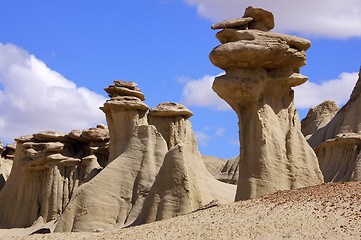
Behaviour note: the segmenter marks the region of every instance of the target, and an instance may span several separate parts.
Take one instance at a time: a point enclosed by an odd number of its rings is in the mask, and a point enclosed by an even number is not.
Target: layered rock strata
[[[222,44],[214,49],[210,55],[211,62],[216,66],[226,71],[225,75],[216,78],[213,84],[213,90],[235,110],[239,119],[239,129],[241,148],[236,200],[242,200],[260,196],[280,190],[293,189],[306,186],[319,184],[323,182],[323,178],[318,166],[316,155],[307,143],[302,133],[297,111],[294,106],[294,95],[291,87],[303,84],[308,78],[299,73],[299,68],[306,64],[306,57],[305,52],[310,46],[310,41],[294,36],[268,32],[273,27],[271,13],[261,9],[256,9],[248,7],[244,16],[253,20],[241,26],[234,27],[226,24],[222,26],[223,30],[218,32],[216,36]]]
[[[359,78],[348,102],[343,106],[326,126],[317,130],[308,140],[309,144],[314,148],[318,158],[321,170],[324,176],[325,182],[354,181],[361,181],[361,117],[360,113],[361,109],[361,68],[360,71]]]
[[[7,180],[11,170],[12,164],[12,160],[6,159],[5,160],[2,156],[2,153],[4,149],[1,140],[0,143],[0,190],[1,190]]]
[[[203,163],[202,157],[198,150],[198,145],[189,120],[187,119],[193,114],[181,104],[171,103],[163,103],[151,109],[149,115],[149,123],[153,122],[165,138],[170,149],[165,156],[164,162],[148,195],[145,199],[141,213],[134,224],[142,224],[165,219],[194,211],[204,206],[214,200],[217,200],[222,203],[228,203],[233,201],[235,194],[235,186],[217,181],[209,172]]]
[[[16,148],[13,167],[7,182],[0,193],[0,226],[4,228],[17,227],[30,227],[39,217],[46,222],[59,218],[78,186],[94,177],[102,168],[101,164],[108,158],[107,145],[109,138],[108,132],[105,126],[101,125],[97,127],[82,131],[76,130],[67,134],[51,131],[40,132],[29,136],[20,137],[15,139],[17,143]]]
[[[109,129],[111,141],[109,147],[109,162],[113,161],[117,157],[125,151],[129,141],[133,134],[134,127],[138,125],[147,125],[146,111],[150,108],[143,102],[145,99],[143,92],[142,94],[136,83],[117,80],[115,80],[113,84],[109,85],[109,87],[105,89],[111,99],[107,101],[101,109],[105,114]]]
[[[313,108],[310,108],[310,109],[307,115],[301,122],[301,129],[306,139],[309,139],[314,132],[319,129],[327,125],[327,124],[336,114],[340,109],[334,101],[330,100],[326,100],[317,106]]]

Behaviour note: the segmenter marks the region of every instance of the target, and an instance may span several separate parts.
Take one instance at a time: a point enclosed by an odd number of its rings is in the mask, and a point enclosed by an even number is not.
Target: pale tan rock
[[[39,141],[60,141],[64,139],[65,135],[65,134],[55,131],[45,131],[41,132],[38,133],[34,134],[33,133],[33,138],[34,138]]]
[[[351,181],[361,181],[361,159],[360,155],[361,143],[361,118],[360,114],[361,108],[361,99],[360,95],[361,91],[361,68],[360,70],[359,78],[348,102],[343,106],[326,126],[317,130],[313,134],[308,140],[309,144],[314,148],[318,158],[321,170],[324,176],[326,182]]]
[[[13,163],[13,167],[6,183],[0,193],[0,227],[29,227],[40,218],[45,222],[49,222],[58,218],[71,198],[75,189],[83,183],[88,181],[97,174],[107,161],[108,157],[108,153],[100,152],[96,149],[91,148],[92,142],[78,141],[69,137],[69,135],[52,131],[46,131],[29,136],[17,138],[18,141],[16,145],[15,156]],[[97,146],[101,147],[102,143],[105,145],[107,140],[101,142],[97,139]]]
[[[193,114],[191,111],[181,104],[172,102],[165,102],[160,104],[157,107],[153,108],[151,108],[149,112],[149,116],[150,116],[171,117],[182,116],[186,118],[193,116]]]
[[[149,124],[153,123],[166,140],[168,145],[168,151],[165,157],[164,162],[150,191],[146,198],[141,212],[134,225],[152,222],[169,218],[197,210],[207,204],[214,200],[218,200],[222,203],[233,202],[236,188],[234,185],[226,184],[216,180],[209,172],[205,166],[198,150],[198,145],[189,120],[187,117],[181,116],[172,117],[156,116],[149,114]]]
[[[340,109],[334,101],[330,100],[326,100],[314,108],[310,108],[310,109],[307,115],[301,122],[301,126],[302,132],[304,135],[307,140],[316,130],[321,128],[325,126],[336,114]]]
[[[247,18],[234,19],[236,18],[229,19],[219,23],[215,24],[214,24],[210,27],[215,30],[216,29],[233,28],[239,29],[243,29],[249,26],[246,25],[254,19],[250,17],[245,17]]]
[[[16,147],[16,143],[11,143],[13,144],[8,144],[4,147],[3,148],[3,152],[2,150],[1,156],[5,159],[9,160],[13,160],[14,158],[15,151]]]
[[[130,96],[121,96],[109,94],[112,98],[106,101],[101,109],[106,115],[106,119],[108,124],[109,131],[109,135],[111,140],[109,146],[109,162],[113,161],[117,157],[125,151],[127,146],[130,139],[133,135],[133,130],[135,126],[142,125],[147,125],[147,120],[146,113],[149,108],[146,104],[141,101],[138,97],[132,95]],[[124,86],[130,88],[135,88],[136,83],[117,81],[116,79],[114,87],[108,87],[113,89]]]
[[[304,83],[308,78],[299,73],[299,68],[306,64],[305,50],[309,41],[290,36],[270,34],[266,32],[261,34],[256,30],[242,30],[226,29],[217,34],[222,37],[223,31],[227,34],[224,44],[215,48],[210,55],[211,63],[225,70],[226,74],[216,78],[213,84],[213,90],[235,110],[239,119],[239,130],[241,147],[238,184],[236,200],[242,200],[256,197],[282,190],[293,189],[323,183],[323,177],[319,168],[316,155],[307,143],[302,133],[297,111],[294,106],[294,99],[292,87]],[[260,21],[265,26],[272,21],[263,19],[263,11],[248,9],[253,15],[244,14],[255,19],[259,12]],[[235,38],[229,39],[229,31],[234,31]],[[298,42],[297,48],[292,42]],[[248,36],[254,36],[253,40]],[[246,35],[247,40],[243,40]]]
[[[255,29],[265,31],[269,31],[273,29],[275,25],[274,22],[274,17],[272,13],[261,8],[254,8],[250,5],[245,11],[243,18],[250,17],[254,20],[250,22],[248,26],[249,29]]]
[[[215,176],[216,179],[223,182],[237,185],[239,176],[239,165],[240,157],[238,156],[227,160],[227,161],[223,167],[223,168],[219,170]]]
[[[169,149],[182,142],[189,141],[196,145],[196,143],[190,121],[187,119],[194,114],[185,107],[178,103],[174,103],[167,102],[159,104],[156,108],[151,108],[148,115],[148,120],[150,125],[154,125],[161,134],[166,141]]]
[[[261,67],[267,69],[275,69],[291,67],[300,68],[306,64],[306,57],[305,50],[309,49],[310,43],[309,41],[298,37],[255,30],[247,30],[225,29],[217,33],[217,37],[223,44],[217,47],[211,52],[210,57],[211,62],[216,66],[224,70],[239,68]]]
[[[8,178],[11,171],[12,166],[13,162],[12,160],[6,159],[5,159],[0,156],[0,192],[1,190],[5,184]]]
[[[115,227],[121,227],[132,223],[138,215],[143,205],[143,201],[150,189],[163,162],[167,147],[166,143],[162,137],[153,126],[142,125],[134,127],[133,135],[130,140],[128,146],[124,152],[110,163],[95,177],[87,183],[78,188],[75,193],[60,219],[55,231],[92,231],[100,228],[107,229]]]
[[[143,208],[139,216],[134,225],[142,224],[166,219],[194,211],[204,206],[214,200],[218,200],[222,203],[229,203],[233,201],[235,194],[236,186],[220,182],[213,178],[204,165],[200,154],[195,146],[187,143],[184,144],[180,143],[174,147],[166,154],[164,162],[154,183],[149,193],[144,202]]]
[[[203,162],[207,169],[211,174],[213,176],[214,176],[223,168],[227,161],[227,159],[222,159],[212,156],[201,155]]]

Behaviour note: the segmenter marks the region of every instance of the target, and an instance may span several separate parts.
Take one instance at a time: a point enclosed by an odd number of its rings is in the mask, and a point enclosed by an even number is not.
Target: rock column
[[[147,125],[146,113],[149,108],[144,102],[145,98],[144,94],[140,92],[140,89],[138,88],[136,83],[116,80],[109,87],[104,89],[108,94],[111,99],[107,101],[101,109],[106,115],[106,119],[108,124],[110,136],[109,153],[109,162],[113,161],[117,157],[125,151],[129,141],[133,134],[134,126],[141,125]]]
[[[323,178],[318,166],[316,155],[306,142],[302,134],[298,114],[294,106],[294,95],[291,87],[300,85],[307,81],[307,78],[299,73],[299,68],[306,64],[306,57],[305,52],[310,46],[310,42],[299,37],[269,32],[274,26],[273,14],[262,9],[248,7],[243,18],[228,20],[212,26],[213,29],[224,29],[215,35],[222,44],[214,49],[210,55],[211,62],[216,66],[226,71],[225,75],[216,78],[213,84],[213,90],[235,110],[239,119],[239,130],[241,149],[239,167],[239,176],[237,188],[236,201],[252,198],[275,192],[279,190],[293,189],[306,186],[319,184],[323,182]]]

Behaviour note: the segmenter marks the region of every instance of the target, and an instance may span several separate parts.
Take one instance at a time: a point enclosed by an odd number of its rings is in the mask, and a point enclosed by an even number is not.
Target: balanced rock
[[[182,104],[170,102],[160,103],[157,107],[150,109],[148,116],[148,120],[150,125],[154,125],[161,134],[166,141],[169,149],[181,142],[188,141],[195,141],[195,138],[193,138],[193,132],[190,121],[187,119],[194,114],[184,106]]]
[[[236,186],[217,181],[208,171],[203,162],[202,157],[198,150],[197,142],[188,118],[191,114],[185,107],[179,104],[164,103],[149,112],[149,122],[154,124],[167,141],[169,150],[165,156],[164,162],[153,185],[144,201],[144,204],[141,213],[133,225],[142,224],[165,219],[194,211],[204,206],[214,200],[218,200],[222,203],[229,203],[233,201],[235,194]],[[171,106],[174,110],[165,115],[161,114],[157,116],[153,115],[154,112],[158,114],[160,109],[170,109],[164,105]],[[177,115],[181,112],[189,113],[187,114]],[[182,108],[182,112],[177,110]]]
[[[10,228],[11,227],[29,227],[38,219],[48,222],[57,219],[62,213],[72,196],[74,192],[80,185],[94,177],[107,163],[108,155],[106,148],[108,139],[98,138],[91,139],[87,136],[83,138],[75,139],[68,134],[51,131],[47,131],[14,139],[17,141],[12,170],[6,183],[0,193],[0,227]],[[94,131],[88,129],[83,131],[76,130],[80,132],[80,136],[84,136],[83,132]],[[106,129],[96,130],[96,132],[102,131],[106,134]]]
[[[257,23],[253,29],[245,30],[226,28],[217,34],[217,38],[221,40],[222,45],[215,48],[210,54],[210,60],[216,66],[226,71],[225,75],[216,78],[213,84],[213,90],[235,110],[239,119],[239,129],[241,148],[236,200],[242,200],[260,196],[282,190],[293,189],[323,183],[322,173],[319,168],[316,155],[307,143],[302,133],[297,111],[294,106],[294,95],[291,87],[297,86],[306,82],[307,78],[299,73],[299,68],[306,64],[306,51],[310,45],[309,41],[298,37],[268,32],[272,25],[267,19],[271,19],[270,15],[260,10],[254,10],[250,8],[245,13],[245,17],[251,17],[260,21],[263,25]]]
[[[360,70],[359,78],[348,102],[343,106],[326,126],[315,131],[308,141],[309,143],[314,149],[318,157],[320,168],[324,176],[325,182],[354,181],[361,181],[361,156],[360,152],[361,146],[361,118],[360,114],[361,108],[361,68]]]
[[[136,83],[115,80],[114,83],[104,90],[110,95],[111,99],[106,101],[101,109],[105,114],[109,129],[109,133],[112,140],[109,145],[109,162],[113,161],[117,157],[125,151],[129,141],[133,134],[134,127],[138,125],[147,125],[147,120],[146,113],[149,108],[146,104],[142,102],[145,98],[138,88]]]
[[[301,126],[302,132],[304,135],[307,140],[316,130],[317,130],[327,125],[327,124],[336,114],[340,109],[334,101],[330,100],[326,100],[314,108],[310,108],[310,109],[307,115],[301,122]]]

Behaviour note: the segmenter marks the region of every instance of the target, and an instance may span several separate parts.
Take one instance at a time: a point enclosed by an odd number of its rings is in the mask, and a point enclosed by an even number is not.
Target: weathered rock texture
[[[181,104],[177,103],[169,102],[159,104],[156,108],[151,108],[149,112],[148,117],[149,124],[156,126],[157,130],[161,133],[163,137],[166,141],[169,149],[173,148],[173,147],[182,142],[194,140],[193,136],[193,132],[190,121],[187,119],[193,115],[193,113]]]
[[[312,135],[308,141],[315,151],[317,155],[322,173],[326,182],[351,181],[349,180],[361,181],[361,156],[360,152],[361,146],[361,95],[361,68],[359,78],[348,102],[341,108],[330,122],[324,127],[319,129]]]
[[[313,133],[317,130],[327,125],[327,124],[336,114],[340,109],[334,101],[330,100],[326,100],[314,108],[310,108],[310,109],[307,115],[301,122],[301,129],[306,139],[310,138]]]
[[[7,180],[11,170],[12,164],[12,160],[6,159],[5,160],[2,156],[2,153],[4,149],[1,140],[0,143],[0,190],[1,190]]]
[[[85,184],[74,193],[74,196],[61,217],[58,225],[55,231],[90,231],[101,228],[105,229],[117,226],[122,227],[133,223],[139,214],[145,198],[154,182],[159,170],[162,165],[164,160],[164,156],[168,150],[166,142],[154,126],[147,125],[146,111],[148,110],[148,106],[142,102],[145,98],[135,83],[131,82],[116,81],[106,89],[111,99],[107,101],[101,109],[105,112],[110,132],[109,155],[109,164],[95,178]]]
[[[202,159],[204,164],[209,172],[214,176],[222,169],[228,160],[226,159],[220,159],[216,157],[212,156],[210,156],[202,155]]]
[[[67,134],[51,131],[41,132],[30,136],[26,136],[15,139],[17,142],[13,167],[7,182],[0,193],[0,227],[6,228],[15,227],[30,227],[38,218],[42,218],[46,222],[53,220],[59,217],[71,198],[76,188],[96,175],[101,168],[101,164],[106,162],[108,156],[107,149],[107,143],[109,139],[108,132],[104,126],[97,126],[99,127],[82,131],[76,130]]]
[[[242,28],[225,28],[216,35],[222,44],[214,49],[210,55],[211,62],[216,66],[226,71],[225,75],[216,78],[213,84],[213,90],[235,110],[239,118],[239,130],[241,147],[238,186],[235,200],[242,200],[260,196],[280,190],[293,189],[306,186],[319,184],[323,182],[323,178],[318,166],[316,155],[307,143],[302,133],[297,111],[294,106],[294,95],[291,87],[297,86],[306,82],[307,78],[299,73],[299,68],[306,64],[306,57],[305,52],[310,46],[310,41],[294,36],[268,32],[273,27],[271,13],[261,9],[247,8],[245,16],[254,18]]]
[[[113,161],[117,157],[125,151],[129,141],[133,134],[134,127],[138,125],[146,125],[147,123],[146,113],[149,108],[146,104],[142,102],[145,98],[143,93],[141,93],[136,83],[116,80],[109,87],[105,89],[111,99],[106,101],[102,109],[106,115],[106,119],[108,124],[111,141],[109,147],[109,162]]]
[[[56,231],[92,231],[96,229],[108,229],[116,226],[121,227],[132,223],[139,214],[145,197],[148,193],[154,181],[163,162],[167,147],[166,143],[154,126],[141,125],[134,128],[133,134],[125,151],[105,167],[97,176],[87,183],[78,188],[69,204],[61,217],[57,226]]]
[[[11,160],[15,159],[14,158],[15,151],[16,147],[16,143],[11,143],[13,144],[8,144],[4,147],[3,148],[2,153],[0,155],[1,156],[6,159]]]
[[[203,163],[202,158],[198,150],[198,146],[188,117],[191,116],[190,111],[180,104],[168,103],[163,103],[149,112],[150,118],[149,122],[153,122],[157,128],[160,126],[160,132],[164,134],[170,148],[165,157],[164,162],[154,183],[149,193],[144,202],[144,205],[140,215],[134,224],[142,224],[165,219],[190,212],[200,208],[214,200],[218,200],[222,203],[232,202],[235,194],[235,186],[217,181],[209,172]],[[156,118],[152,120],[156,115]],[[182,111],[177,110],[182,109]]]
[[[237,185],[239,176],[239,167],[240,157],[238,156],[227,160],[226,164],[223,167],[215,176],[216,179],[223,182]]]

